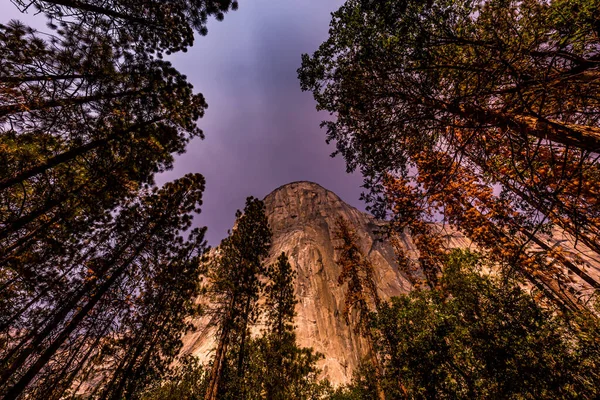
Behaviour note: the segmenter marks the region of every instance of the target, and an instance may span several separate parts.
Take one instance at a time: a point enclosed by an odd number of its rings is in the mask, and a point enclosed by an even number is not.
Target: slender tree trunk
[[[5,264],[9,258],[10,260],[9,254],[20,247],[24,245],[29,241],[35,238],[39,233],[45,233],[48,228],[55,223],[60,219],[57,215],[55,215],[47,221],[25,235],[19,238],[14,242],[7,247],[0,250],[0,254],[2,255],[2,259],[0,261],[0,265]],[[2,290],[0,288],[0,293]]]
[[[532,274],[531,277],[547,286],[562,303],[561,305],[573,310],[583,310],[584,306],[570,293],[560,288],[560,287],[556,279],[540,274]],[[457,198],[456,200],[466,208],[474,210],[484,218],[487,220],[480,210],[475,208],[463,198]],[[523,230],[523,228],[514,224],[514,222],[511,222],[512,226],[519,230],[526,238],[534,241],[539,240],[533,235]],[[497,235],[508,237],[504,230],[495,228]],[[529,274],[531,273],[528,271],[521,271]],[[548,249],[547,245],[545,249]]]
[[[146,340],[140,340],[137,345],[134,353],[129,360],[126,367],[122,373],[121,371],[119,382],[114,390],[111,388],[107,391],[104,398],[108,398],[113,400],[117,400],[123,398],[122,395],[124,389],[128,378],[134,368],[135,364],[143,353],[146,348],[154,345],[153,343],[149,344],[144,341]],[[147,335],[143,338],[146,339]]]
[[[72,353],[65,362],[58,362],[58,364],[62,364],[62,367],[57,375],[53,376],[54,375],[49,376],[42,384],[47,387],[42,394],[37,394],[38,398],[49,399],[54,398],[53,394],[57,391],[61,392],[70,386],[70,381],[64,379],[69,372],[74,362],[87,342],[91,335],[91,331],[87,330],[84,336],[74,350],[70,350]],[[80,360],[77,366],[73,367],[75,372],[79,370],[83,361]]]
[[[209,382],[205,396],[205,400],[216,400],[217,398],[218,388],[223,366],[224,361],[227,350],[230,331],[229,322],[223,326],[212,367]]]
[[[137,334],[137,343],[135,347],[135,351],[129,359],[125,356],[113,377],[110,385],[106,390],[102,399],[107,398],[117,400],[124,398],[129,398],[130,393],[123,395],[123,391],[136,363],[140,357],[145,351],[152,350],[161,334],[164,330],[164,323],[166,323],[166,319],[161,322],[160,319],[161,315],[156,315],[146,324],[143,331]],[[155,327],[159,326],[161,327],[155,335]],[[116,389],[113,389],[117,381]],[[144,365],[143,361],[140,365]],[[125,368],[125,363],[128,366]]]
[[[13,221],[6,223],[8,226],[0,231],[0,240],[3,240],[11,234],[21,229],[41,216],[47,213],[65,201],[69,198],[76,198],[79,193],[84,189],[86,185],[81,185],[68,193],[65,193],[55,199],[47,201],[44,205],[36,209],[30,213]]]
[[[249,295],[246,300],[245,309],[244,322],[241,333],[242,335],[240,346],[240,351],[238,357],[238,370],[237,372],[238,378],[243,379],[244,375],[244,369],[245,347],[247,334],[248,320],[250,311],[250,307],[251,299]]]
[[[5,396],[4,400],[12,400],[17,399],[33,379],[57,351],[64,342],[118,279],[125,271],[128,266],[128,262],[115,271],[110,277],[81,309],[69,322],[59,335],[53,341],[20,379],[19,381],[10,388]]]
[[[56,352],[60,346],[117,280],[122,275],[143,249],[147,243],[143,239],[141,244],[136,247],[132,255],[119,267],[109,277],[98,289],[90,299],[69,322],[63,330],[46,349],[37,360],[14,386],[7,393],[5,400],[16,398]],[[16,372],[47,337],[68,315],[77,305],[81,299],[95,287],[97,281],[91,280],[56,314],[53,319],[28,347],[19,356],[3,374],[1,380],[1,384],[5,384],[10,376]],[[132,237],[116,254],[122,254],[133,242],[136,237]],[[146,238],[152,237],[159,228],[160,220],[155,226]]]
[[[483,125],[491,125],[509,128],[527,135],[561,144],[566,146],[570,146],[596,153],[600,152],[600,128],[598,127],[564,123],[563,122],[540,118],[528,115],[510,114],[463,106],[454,106],[442,105],[441,109],[452,113],[463,118],[481,123]]]
[[[217,398],[219,384],[230,338],[231,327],[233,322],[232,310],[236,302],[236,297],[234,294],[229,303],[227,313],[220,328],[221,332],[211,371],[209,382],[205,395],[205,400],[216,400]]]
[[[109,329],[112,324],[112,320],[109,320],[103,328],[97,335],[97,337],[93,344],[90,344],[86,353],[83,357],[78,368],[72,371],[66,381],[66,383],[60,392],[56,394],[55,399],[58,400],[63,398],[65,393],[68,389],[72,388],[72,383],[76,376],[82,369],[87,361],[95,350],[97,350],[99,342],[104,338]],[[73,393],[77,393],[82,383],[87,381],[88,374],[86,372],[81,379],[81,383],[77,387],[73,389]]]
[[[372,365],[375,369],[376,377],[375,383],[377,395],[378,400],[386,400],[385,393],[381,384],[383,377],[383,370],[374,349],[373,339],[371,333],[366,333],[364,336],[367,342],[368,351],[370,360]]]
[[[80,300],[94,288],[98,280],[90,280],[73,295],[70,300],[59,308],[54,315],[46,319],[47,323],[45,328],[40,332],[28,336],[35,336],[34,341],[21,353],[17,359],[11,363],[11,367],[6,369],[0,378],[0,385],[5,384],[7,379],[19,368],[21,367],[26,360],[33,352],[37,351],[39,346],[53,330],[55,330],[68,314],[71,311],[76,307]],[[134,251],[134,256],[140,252],[145,245],[145,241],[159,229],[159,223],[151,231],[150,236],[145,236],[146,239],[141,238],[137,235],[133,235],[130,239],[112,254],[114,255],[98,275],[102,275],[109,271],[115,264],[120,256],[134,243],[136,239],[141,239],[141,245],[138,245]],[[2,359],[2,364],[9,363],[12,354]],[[145,231],[149,225],[149,222],[138,231],[138,234]]]
[[[528,194],[504,176],[500,175],[486,164],[485,160],[469,152],[465,154],[485,172],[493,176],[495,180],[518,196],[524,201],[547,216],[559,226],[574,237],[583,241],[586,246],[600,254],[600,244],[592,240],[589,236],[578,231],[573,227],[573,223],[568,221],[560,214],[562,207],[556,212],[551,205],[544,203],[544,199],[534,196]],[[597,231],[600,227],[591,221],[585,220],[585,224],[594,227]],[[596,234],[592,231],[588,231],[592,235]],[[580,227],[582,229],[588,227]]]

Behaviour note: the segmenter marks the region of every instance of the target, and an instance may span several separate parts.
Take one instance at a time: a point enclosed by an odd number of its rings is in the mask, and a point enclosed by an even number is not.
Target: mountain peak
[[[291,265],[296,270],[295,293],[298,301],[295,321],[298,344],[303,347],[310,347],[326,356],[318,363],[324,374],[334,385],[350,383],[353,372],[366,354],[367,344],[345,321],[343,314],[346,286],[337,284],[341,270],[336,262],[339,256],[337,248],[336,221],[342,217],[355,230],[359,246],[372,263],[374,270],[374,280],[383,299],[408,292],[411,286],[408,280],[398,268],[393,248],[376,233],[384,223],[342,201],[336,194],[313,182],[299,181],[280,186],[264,198],[266,213],[272,232],[272,246],[266,264],[272,264],[283,251],[287,254]],[[184,338],[184,352],[199,356],[201,360],[207,360],[214,347],[214,332],[206,328],[206,321],[200,320],[195,322],[199,329],[196,333],[190,334]],[[404,243],[411,245],[408,238]]]
[[[295,181],[282,185],[275,189],[266,196],[265,195],[265,200],[279,192],[292,192],[302,190],[318,192],[325,192],[334,193],[319,184],[311,181]]]
[[[346,286],[337,284],[341,270],[336,262],[338,256],[336,230],[337,218],[345,219],[356,232],[359,246],[373,264],[375,275],[374,279],[383,299],[408,292],[411,287],[408,280],[398,268],[394,251],[377,233],[384,223],[344,202],[333,192],[314,182],[300,181],[281,186],[265,197],[266,212],[273,235],[269,264],[282,252],[286,253],[297,272],[296,286],[297,306],[296,328],[299,345],[312,348],[326,356],[320,363],[324,374],[335,384],[344,384],[349,382],[362,357],[366,356],[366,344],[343,319]]]

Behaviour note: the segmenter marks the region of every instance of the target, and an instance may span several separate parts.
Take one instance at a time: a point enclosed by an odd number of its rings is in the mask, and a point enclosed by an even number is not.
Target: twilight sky
[[[200,172],[205,176],[207,183],[201,215],[195,219],[195,224],[208,226],[207,239],[211,245],[217,245],[233,224],[235,210],[243,207],[245,198],[250,195],[262,198],[278,186],[297,180],[307,180],[316,182],[338,194],[343,200],[360,209],[365,207],[359,200],[362,179],[359,174],[346,175],[344,159],[328,157],[335,147],[325,144],[325,132],[319,128],[319,122],[328,116],[316,112],[311,93],[301,93],[296,73],[302,53],[312,53],[327,36],[330,13],[342,4],[344,0],[242,0],[237,11],[228,13],[222,22],[210,21],[208,37],[196,37],[195,45],[186,53],[178,53],[172,57],[173,63],[205,97],[209,106],[205,117],[198,122],[206,136],[205,140],[195,140],[189,144],[187,152],[176,160],[175,169],[157,178],[159,184],[191,172]],[[16,17],[39,28],[44,20],[21,15],[11,3],[5,0],[1,7],[3,14],[2,22]]]

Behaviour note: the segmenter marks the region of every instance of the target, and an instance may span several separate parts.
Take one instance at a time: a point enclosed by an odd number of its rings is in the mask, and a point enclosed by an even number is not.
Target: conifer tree
[[[24,7],[35,6],[50,17],[53,34],[41,34],[14,21],[0,27],[0,396],[7,398],[39,398],[58,399],[85,391],[93,398],[135,398],[165,370],[178,351],[180,334],[189,328],[184,319],[197,311],[191,300],[197,293],[198,258],[204,250],[203,230],[193,230],[187,240],[181,235],[190,228],[192,214],[198,212],[205,181],[200,174],[190,174],[159,189],[154,187],[154,175],[171,168],[175,154],[182,153],[189,139],[203,136],[196,124],[206,106],[202,95],[194,94],[188,81],[168,63],[156,58],[163,51],[183,50],[192,44],[194,28],[204,33],[208,15],[220,17],[235,1],[116,3],[76,1],[14,1]]]
[[[378,310],[381,302],[377,290],[372,264],[358,246],[356,235],[347,222],[340,217],[337,221],[337,227],[336,238],[342,242],[336,248],[340,253],[336,263],[342,268],[338,281],[339,285],[347,284],[343,314],[347,324],[353,326],[354,330],[366,340],[369,360],[376,371],[376,379],[375,383],[378,400],[385,400],[385,394],[381,385],[383,372],[374,347],[374,340],[370,329],[372,308]]]
[[[304,398],[313,390],[318,391],[316,377],[317,369],[314,363],[323,356],[313,353],[311,349],[297,347],[294,320],[296,313],[295,308],[297,301],[294,292],[294,284],[297,274],[289,262],[286,254],[282,253],[270,268],[267,274],[269,281],[265,289],[266,327],[263,336],[256,341],[265,363],[261,373],[263,377],[262,384],[265,398],[280,400],[292,398]]]
[[[3,335],[1,387],[4,398],[13,399],[28,393],[33,396],[43,393],[46,398],[58,398],[76,382],[83,383],[99,367],[104,377],[117,392],[107,397],[118,398],[124,393],[133,393],[147,382],[149,372],[162,369],[176,353],[179,335],[186,329],[185,318],[195,311],[190,299],[197,293],[198,258],[204,246],[202,239],[203,231],[194,231],[188,242],[179,236],[190,227],[193,213],[198,212],[204,185],[204,178],[198,174],[191,174],[159,189],[149,190],[131,202],[92,236],[88,237],[91,246],[76,257],[66,257],[63,262],[70,261],[64,272],[55,278],[57,282],[41,293],[22,291],[21,296],[27,300],[20,304],[19,312],[4,325]],[[101,392],[107,388],[99,384],[97,390]]]
[[[239,4],[234,0],[154,0],[150,1],[130,0],[12,0],[22,11],[32,7],[48,16],[52,24],[61,23],[63,28],[75,21],[89,29],[102,29],[107,31],[120,42],[144,52],[165,51],[169,52],[184,50],[193,45],[195,31],[205,36],[207,32],[206,23],[210,15],[221,21],[224,17],[224,13],[231,9],[236,10]]]
[[[441,218],[456,225],[470,240],[500,257],[503,263],[531,278],[546,293],[567,308],[583,308],[577,298],[584,295],[563,290],[574,279],[596,290],[600,288],[600,282],[585,271],[585,264],[550,237],[557,233],[564,234],[585,252],[600,254],[598,243],[600,210],[598,204],[600,135],[597,91],[598,33],[598,1],[453,1],[405,2],[348,0],[333,16],[329,38],[312,56],[304,55],[299,73],[302,89],[312,91],[319,108],[336,115],[336,120],[324,122],[328,140],[335,141],[350,170],[361,168],[369,192],[366,197],[377,216],[394,218],[396,234],[408,228],[414,232],[424,270],[432,286],[444,262],[446,251],[443,239],[430,223]]]
[[[238,210],[236,214],[236,224],[228,237],[222,241],[208,265],[210,283],[209,292],[215,305],[213,312],[213,319],[218,328],[216,349],[211,368],[205,399],[210,400],[216,399],[219,392],[223,370],[228,362],[228,356],[235,357],[232,365],[236,381],[243,382],[249,333],[248,329],[258,316],[257,301],[262,285],[260,279],[266,273],[263,258],[267,256],[271,242],[271,233],[268,225],[263,202],[252,197],[248,197],[243,213]],[[235,353],[230,351],[230,346],[235,346]]]
[[[7,289],[16,297],[19,290],[47,290],[47,279],[65,272],[61,256],[77,257],[88,245],[81,241],[87,234],[92,235],[109,219],[115,208],[126,206],[142,187],[153,184],[153,175],[172,167],[173,153],[182,153],[189,139],[203,135],[196,125],[206,105],[201,95],[193,95],[191,87],[180,74],[167,63],[142,56],[127,56],[111,40],[89,36],[88,32],[74,28],[54,41],[44,41],[34,32],[16,22],[0,28],[0,38],[3,60],[0,75],[1,85],[0,172],[0,261]]]

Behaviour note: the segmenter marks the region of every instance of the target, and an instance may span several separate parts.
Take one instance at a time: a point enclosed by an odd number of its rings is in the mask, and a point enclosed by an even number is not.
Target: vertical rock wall
[[[355,230],[359,240],[358,244],[372,262],[376,275],[376,283],[383,298],[405,293],[410,289],[410,284],[397,267],[393,250],[389,245],[378,239],[377,232],[380,226],[374,218],[346,204],[335,194],[314,183],[306,182],[296,182],[278,188],[265,198],[267,214],[273,234],[271,262],[283,251],[287,254],[293,267],[297,270],[296,293],[298,299],[296,324],[299,344],[313,349],[324,354],[326,358],[320,363],[325,375],[334,383],[344,383],[349,381],[364,352],[364,343],[346,323],[342,315],[344,306],[345,287],[337,283],[341,271],[335,261],[338,255],[335,249],[338,243],[335,237],[336,219],[342,216]]]
[[[345,203],[335,194],[314,183],[308,182],[294,182],[276,189],[264,199],[268,220],[273,233],[272,247],[268,262],[273,263],[282,251],[286,253],[297,272],[296,286],[297,306],[296,328],[299,345],[312,348],[326,356],[320,363],[324,374],[335,384],[348,383],[365,350],[363,341],[346,323],[343,317],[345,286],[338,285],[339,268],[335,262],[337,256],[335,234],[337,217],[343,217],[354,228],[359,239],[359,245],[372,262],[376,275],[376,283],[383,298],[405,293],[410,289],[410,284],[397,267],[393,250],[389,245],[379,240],[376,233],[381,224],[368,214],[361,212]],[[184,352],[193,354],[204,360],[209,358],[214,347],[214,329],[206,328],[208,320],[204,318],[194,321],[199,330],[184,337]],[[405,244],[411,242],[406,237]]]

